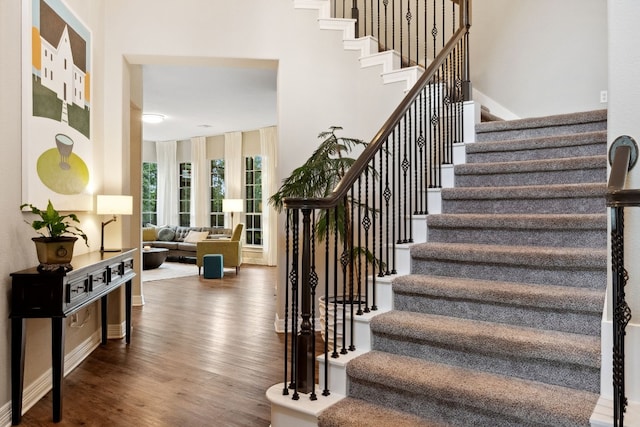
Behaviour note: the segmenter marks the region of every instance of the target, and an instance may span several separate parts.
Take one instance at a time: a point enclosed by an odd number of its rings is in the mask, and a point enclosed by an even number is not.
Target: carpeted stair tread
[[[604,302],[604,293],[600,290],[587,289],[568,286],[540,285],[488,280],[410,274],[398,277],[393,282],[393,292],[398,295],[411,295],[452,299],[459,299],[485,301],[498,305],[515,305],[526,306],[563,311],[571,311],[601,313]]]
[[[431,422],[408,413],[377,405],[358,399],[347,397],[332,406],[330,411],[326,411],[321,414],[318,419],[318,427],[381,427],[385,426],[402,427],[451,427],[451,424],[440,422]]]
[[[432,345],[463,352],[484,354],[503,359],[508,358],[513,362],[517,360],[538,359],[552,362],[579,365],[598,369],[600,365],[600,337],[555,331],[541,330],[529,327],[517,326],[423,313],[415,313],[403,311],[389,311],[373,318],[371,322],[371,329],[374,336],[378,334],[390,336],[400,340],[414,342],[428,342]]]
[[[607,214],[601,214],[434,214],[427,217],[428,227],[456,228],[455,227],[487,228],[528,229],[549,229],[560,230],[570,228],[570,229],[587,230],[596,228],[601,229],[607,229]]]
[[[531,172],[572,170],[595,169],[607,169],[607,158],[605,154],[600,156],[590,156],[556,159],[550,159],[519,161],[505,162],[479,163],[472,163],[456,165],[455,172],[456,175],[486,175],[506,173],[522,173]]]
[[[518,420],[514,425],[585,426],[589,424],[589,418],[598,398],[597,394],[569,388],[442,364],[409,357],[372,351],[355,359],[348,364],[347,371],[351,379],[350,394],[357,398],[361,388],[365,394],[372,387],[376,387],[380,394],[387,394],[382,399],[426,418],[436,414],[425,403],[429,401],[460,410],[467,410],[495,420],[497,426],[500,416]],[[411,396],[412,401],[404,401],[400,396]],[[396,403],[394,396],[402,399]]]
[[[571,134],[559,136],[549,136],[509,140],[477,142],[465,146],[468,163],[474,163],[494,161],[514,161],[571,157],[582,156],[601,155],[606,153],[607,131],[599,131]]]
[[[534,326],[540,329],[560,331],[595,336],[600,336],[602,309],[604,302],[604,293],[601,289],[606,279],[606,271],[601,272],[601,282],[597,290],[584,287],[575,287],[565,281],[558,285],[552,282],[540,285],[534,284],[516,283],[508,280],[517,280],[515,275],[503,277],[500,281],[490,272],[486,280],[460,277],[446,277],[449,271],[445,270],[445,274],[434,275],[413,274],[396,278],[393,282],[393,301],[396,310],[443,315],[468,319],[524,326]]]
[[[516,241],[520,245],[544,246],[587,247],[605,247],[607,237],[607,218],[605,214],[454,214],[434,214],[427,216],[427,241],[434,242],[500,244],[511,244]]]
[[[478,199],[537,199],[560,198],[601,197],[604,199],[606,191],[606,183],[588,183],[586,184],[572,184],[542,185],[495,187],[490,188],[480,187],[444,188],[441,191],[443,200]]]
[[[607,110],[597,110],[584,112],[522,119],[506,121],[500,121],[480,123],[476,125],[476,133],[478,141],[483,141],[489,139],[503,139],[523,135],[551,135],[582,132],[597,130],[602,130],[606,128]]]
[[[557,126],[571,124],[577,124],[607,120],[607,109],[597,110],[573,113],[544,116],[504,121],[497,123],[476,124],[476,133],[490,132],[498,130],[517,129],[527,129],[552,126]]]
[[[484,262],[496,264],[534,265],[538,267],[557,267],[595,269],[606,268],[607,258],[607,249],[585,248],[574,248],[542,247],[472,244],[460,243],[450,243],[428,242],[413,245],[410,250],[412,259],[439,259],[464,262]]]

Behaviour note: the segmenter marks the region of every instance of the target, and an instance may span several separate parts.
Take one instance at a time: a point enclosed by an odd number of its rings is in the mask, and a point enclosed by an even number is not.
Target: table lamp
[[[96,212],[99,215],[113,215],[112,219],[102,223],[100,252],[118,252],[122,249],[109,249],[105,250],[104,245],[104,230],[105,226],[114,221],[116,221],[116,215],[132,215],[132,205],[133,203],[132,196],[120,195],[97,195]]]

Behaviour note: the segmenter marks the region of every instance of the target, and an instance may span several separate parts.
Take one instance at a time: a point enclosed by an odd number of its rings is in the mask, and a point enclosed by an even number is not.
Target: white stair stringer
[[[406,82],[405,92],[409,91],[415,84],[424,72],[424,68],[417,66],[411,66],[413,67],[408,67],[394,70],[382,73],[383,83],[388,84],[398,82]]]
[[[389,51],[378,53],[378,40],[369,36],[356,39],[355,32],[356,20],[344,18],[331,18],[331,0],[293,0],[294,8],[299,9],[318,10],[319,29],[326,30],[342,31],[343,46],[344,50],[361,50],[360,64],[364,68],[382,64],[382,71],[381,75],[383,84],[405,83],[405,93],[415,84],[423,71],[421,67],[409,67],[406,72],[402,67],[400,55],[394,51]]]
[[[367,57],[378,53],[378,42],[374,37],[370,36],[366,36],[351,40],[343,40],[344,50],[358,51],[359,49],[361,57]]]

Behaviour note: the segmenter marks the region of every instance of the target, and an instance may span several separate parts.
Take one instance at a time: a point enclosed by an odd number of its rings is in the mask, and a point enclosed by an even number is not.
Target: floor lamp
[[[122,249],[104,249],[104,232],[105,226],[112,222],[116,221],[116,215],[132,215],[132,196],[118,195],[97,195],[96,212],[99,215],[113,215],[112,219],[102,223],[101,234],[101,241],[100,252],[118,252]]]
[[[234,227],[233,216],[234,212],[243,212],[243,207],[244,199],[223,199],[222,204],[222,211],[231,213],[231,225],[232,233]]]

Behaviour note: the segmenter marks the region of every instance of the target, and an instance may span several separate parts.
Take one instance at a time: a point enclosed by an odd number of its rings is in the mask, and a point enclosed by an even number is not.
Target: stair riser
[[[529,327],[534,326],[541,329],[597,336],[600,334],[602,312],[573,312],[565,310],[552,310],[543,308],[527,306],[509,305],[488,300],[473,300],[424,295],[394,293],[394,309],[401,311],[406,311],[455,317],[473,320],[486,321]]]
[[[350,377],[349,396],[373,402],[417,415],[431,421],[438,422],[448,425],[455,419],[455,425],[462,426],[483,426],[502,427],[548,425],[559,425],[552,423],[544,422],[544,416],[536,417],[534,413],[526,420],[517,418],[509,414],[501,414],[489,411],[483,408],[472,407],[473,402],[466,402],[458,400],[455,396],[443,396],[440,390],[423,389],[421,394],[412,393],[406,390],[399,390],[381,386],[377,387],[367,382]]]
[[[519,129],[488,132],[478,132],[476,138],[477,142],[510,140],[561,135],[564,135],[585,132],[599,131],[606,130],[606,121],[572,124],[546,127]]]
[[[573,269],[547,268],[540,267],[541,263],[530,260],[523,260],[521,265],[516,265],[473,262],[463,262],[455,260],[444,260],[423,258],[417,259],[413,257],[412,262],[412,273],[450,277],[457,277],[487,280],[509,281],[517,278],[518,282],[523,283],[564,286],[572,286],[586,288],[603,289],[606,283],[606,268],[598,269],[592,269],[587,266]]]
[[[466,159],[467,163],[478,163],[501,162],[551,159],[560,158],[582,157],[587,156],[601,155],[606,152],[606,140],[601,143],[564,147],[556,147],[542,148],[534,150],[492,151],[488,152],[466,152]]]
[[[519,245],[561,247],[566,246],[568,242],[578,242],[580,247],[597,248],[606,247],[607,229],[578,229],[570,230],[562,229],[558,230],[550,229],[523,229],[475,228],[440,228],[430,226],[428,232],[428,242],[435,242],[491,244],[499,244],[510,245],[517,241]]]
[[[546,171],[515,173],[475,174],[455,174],[455,187],[485,187],[508,186],[543,185],[551,185],[561,183],[597,183],[606,181],[606,164],[600,169],[565,170],[555,171]]]
[[[576,389],[589,391],[594,393],[599,391],[599,369],[586,366],[582,366],[555,361],[528,358],[526,354],[503,354],[501,349],[486,342],[476,342],[474,347],[459,350],[454,342],[450,343],[434,342],[418,342],[407,340],[402,337],[392,337],[373,332],[373,349],[389,353],[418,358],[439,363],[443,363],[503,375],[569,387]]]
[[[451,213],[494,213],[498,214],[515,213],[531,214],[536,213],[547,214],[545,213],[555,214],[572,213],[577,214],[590,213],[602,213],[606,211],[606,207],[604,197],[552,198],[554,199],[537,199],[533,198],[523,199],[448,199],[443,191],[442,198],[442,212]]]

